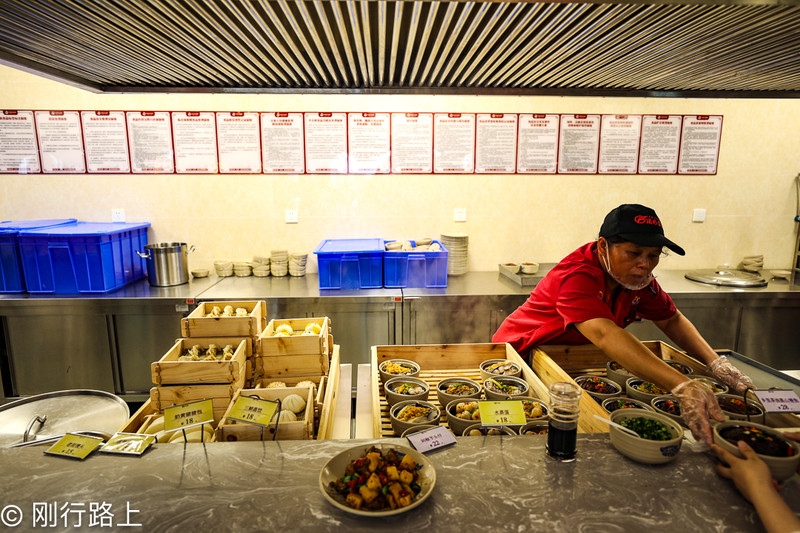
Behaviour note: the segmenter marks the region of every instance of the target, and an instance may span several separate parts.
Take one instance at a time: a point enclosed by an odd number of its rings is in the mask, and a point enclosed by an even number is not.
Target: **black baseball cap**
[[[684,249],[665,237],[661,222],[654,210],[648,207],[637,204],[623,204],[611,211],[605,218],[600,230],[599,236],[607,238],[617,236],[628,241],[643,246],[665,246],[679,255],[685,255]]]

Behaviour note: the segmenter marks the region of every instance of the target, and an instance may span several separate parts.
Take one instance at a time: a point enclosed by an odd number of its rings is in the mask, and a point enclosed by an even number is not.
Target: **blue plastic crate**
[[[384,252],[384,288],[422,288],[447,287],[447,281],[448,249],[439,241],[432,241],[441,245],[442,251],[388,251]],[[416,246],[415,241],[410,241],[412,246]]]
[[[319,273],[319,283],[320,289],[354,289],[381,288],[383,281],[383,262],[384,240],[378,239],[330,239],[322,241],[314,251],[317,256]]]
[[[0,293],[21,293],[26,292],[26,288],[18,240],[18,231],[42,228],[75,223],[76,219],[58,219],[15,221],[7,221],[0,223]]]
[[[78,293],[106,293],[146,276],[146,262],[135,253],[146,249],[148,223],[101,223],[79,222],[75,224],[28,231],[21,231],[18,236],[24,273],[29,293],[73,294]]]

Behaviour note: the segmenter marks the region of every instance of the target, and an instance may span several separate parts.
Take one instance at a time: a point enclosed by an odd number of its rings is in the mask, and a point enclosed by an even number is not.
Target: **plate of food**
[[[321,471],[319,479],[320,490],[327,501],[336,507],[351,514],[366,516],[389,516],[403,513],[421,505],[430,495],[436,483],[436,473],[430,460],[422,454],[408,447],[386,443],[376,443],[352,447],[336,455],[327,462]]]

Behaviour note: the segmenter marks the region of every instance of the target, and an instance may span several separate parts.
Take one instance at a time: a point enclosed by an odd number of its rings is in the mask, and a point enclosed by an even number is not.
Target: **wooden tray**
[[[183,337],[243,337],[247,336],[257,338],[262,332],[266,324],[265,310],[266,306],[265,301],[221,301],[217,302],[203,302],[185,318],[181,319],[181,333]],[[224,309],[228,304],[235,308],[242,307],[249,311],[249,315],[245,317],[205,317],[215,305]]]
[[[236,381],[242,373],[246,366],[248,342],[240,338],[238,343],[234,344],[234,338],[219,337],[198,339],[178,339],[173,347],[158,361],[151,363],[151,374],[153,383],[157,385],[178,384],[223,383],[231,383]],[[178,361],[184,350],[194,345],[200,345],[202,350],[206,350],[210,344],[216,344],[221,350],[225,345],[233,344],[235,348],[233,359],[225,361]]]
[[[313,439],[314,423],[314,413],[312,388],[308,387],[294,388],[258,389],[242,389],[236,392],[215,431],[215,437],[218,442],[227,442],[261,440],[262,431],[260,426],[227,419],[236,400],[242,395],[252,395],[269,400],[282,400],[292,394],[300,394],[306,401],[302,420],[279,422],[276,440],[306,440]],[[263,429],[263,440],[271,440],[275,432],[275,423]]]
[[[466,377],[481,382],[479,367],[481,362],[490,359],[507,359],[520,365],[523,373],[522,377],[530,386],[532,396],[547,400],[548,394],[547,387],[522,359],[510,345],[504,343],[490,344],[415,345],[409,346],[373,346],[371,352],[371,388],[373,419],[373,437],[395,437],[388,414],[388,405],[380,381],[378,366],[387,359],[405,359],[417,362],[421,368],[419,377],[428,383],[431,389],[428,399],[442,410],[440,425],[448,426],[444,407],[439,404],[436,393],[436,388],[439,382],[450,377]]]

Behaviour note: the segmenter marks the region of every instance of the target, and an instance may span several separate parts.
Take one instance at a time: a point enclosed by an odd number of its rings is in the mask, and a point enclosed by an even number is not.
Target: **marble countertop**
[[[650,532],[705,531],[730,532],[763,531],[753,508],[741,497],[730,482],[717,476],[710,457],[683,449],[673,462],[655,467],[632,462],[613,450],[606,433],[578,436],[578,459],[572,463],[559,463],[545,457],[545,436],[461,438],[454,446],[428,454],[437,471],[437,484],[430,498],[420,507],[392,518],[373,519],[354,516],[329,505],[318,488],[319,472],[330,457],[351,446],[366,446],[373,440],[248,442],[175,445],[157,445],[140,458],[93,454],[84,462],[42,455],[43,448],[0,449],[0,467],[4,473],[0,491],[2,507],[17,506],[22,513],[18,530],[32,530],[34,502],[72,509],[100,502],[108,503],[114,526],[142,524],[125,530],[154,532],[181,531],[433,531],[437,532],[494,531],[646,531]],[[800,487],[795,476],[781,492],[794,510],[800,510]],[[78,513],[55,512],[58,530],[75,525]],[[93,531],[100,526],[88,527],[88,511],[79,530]],[[404,444],[405,440],[390,438],[389,442]]]

